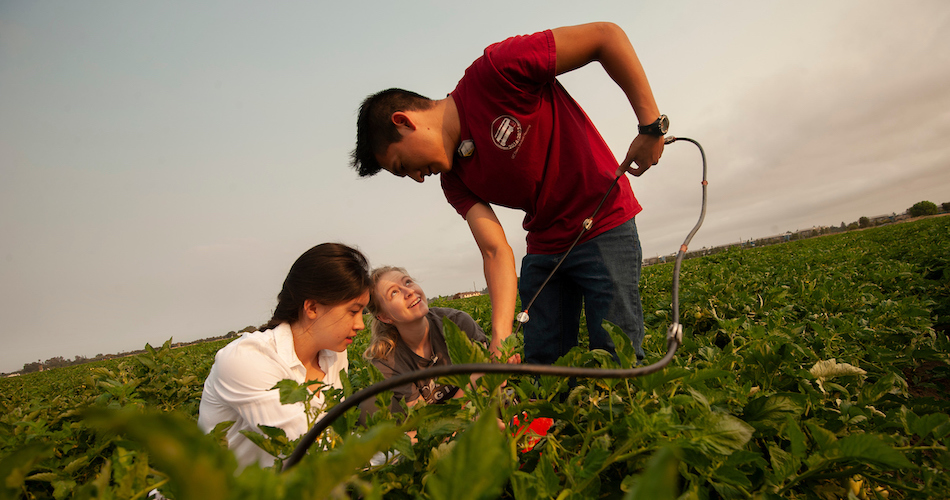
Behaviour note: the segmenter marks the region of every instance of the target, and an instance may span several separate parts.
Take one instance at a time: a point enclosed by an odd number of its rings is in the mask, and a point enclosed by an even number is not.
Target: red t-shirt
[[[474,153],[467,157],[455,156],[451,172],[441,174],[441,182],[447,201],[464,217],[476,203],[483,202],[526,211],[523,227],[528,231],[527,251],[538,255],[564,252],[580,231],[582,222],[590,216],[613,181],[618,162],[586,114],[555,78],[556,51],[552,32],[544,31],[533,35],[513,37],[484,49],[484,54],[469,67],[451,95],[458,109],[461,125],[461,140],[474,143]],[[641,210],[625,175],[598,213],[593,226],[584,236],[584,241],[630,220]]]

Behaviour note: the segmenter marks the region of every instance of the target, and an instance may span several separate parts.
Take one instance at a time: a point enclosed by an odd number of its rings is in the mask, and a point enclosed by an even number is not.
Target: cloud
[[[845,25],[839,41],[831,39],[822,58],[805,67],[799,64],[778,65],[776,71],[745,82],[730,105],[717,107],[719,114],[703,121],[718,124],[697,133],[710,155],[710,214],[700,240],[717,243],[735,241],[737,235],[758,236],[815,225],[904,210],[914,197],[926,198],[946,189],[950,160],[950,147],[945,139],[950,133],[950,45],[950,30],[946,30],[946,15],[927,23],[918,16],[918,34],[902,43],[858,43],[857,27]]]

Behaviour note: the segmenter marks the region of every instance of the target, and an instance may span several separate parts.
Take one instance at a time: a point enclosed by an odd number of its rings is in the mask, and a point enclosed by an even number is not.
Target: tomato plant
[[[950,217],[942,217],[750,249],[735,249],[685,261],[681,277],[681,312],[685,342],[668,368],[641,378],[569,380],[545,376],[486,376],[461,399],[391,414],[386,394],[377,397],[379,410],[360,424],[356,409],[344,415],[300,463],[287,472],[250,466],[237,475],[234,459],[222,443],[223,428],[204,436],[194,424],[203,381],[222,341],[172,350],[169,343],[139,356],[47,371],[0,381],[0,498],[142,498],[156,486],[171,498],[662,498],[950,498],[950,420],[947,395],[950,388],[950,266]],[[644,347],[649,362],[663,356],[670,313],[671,265],[645,267],[641,284],[647,331]],[[350,350],[351,368],[345,389],[329,397],[337,402],[381,377],[361,356],[367,333]],[[453,301],[438,299],[436,305],[465,309],[488,331],[491,311],[487,296]],[[557,363],[574,366],[613,366],[613,357],[580,346]],[[453,359],[481,359],[486,354],[451,327],[447,328]],[[279,432],[270,431],[259,440],[277,454],[287,454],[295,445]],[[607,325],[625,360],[632,358],[625,334]],[[548,422],[544,434],[518,432],[526,419]],[[387,451],[386,462],[370,466],[370,457]],[[415,443],[404,434],[417,429]]]

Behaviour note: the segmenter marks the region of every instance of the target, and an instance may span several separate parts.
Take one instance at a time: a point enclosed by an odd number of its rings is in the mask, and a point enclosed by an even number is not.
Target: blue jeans
[[[645,357],[641,346],[644,336],[643,316],[639,290],[642,255],[635,220],[631,220],[576,246],[542,291],[528,312],[530,317],[524,327],[525,359],[526,363],[551,364],[578,344],[578,334],[581,306],[585,307],[590,349],[604,349],[616,357],[614,343],[602,326],[602,321],[606,319],[622,328],[635,348],[638,359]],[[528,254],[523,258],[519,288],[522,303],[525,307],[563,255]]]

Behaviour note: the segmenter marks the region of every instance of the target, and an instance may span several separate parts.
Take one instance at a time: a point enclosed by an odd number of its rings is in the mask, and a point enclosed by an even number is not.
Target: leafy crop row
[[[0,382],[0,498],[143,498],[156,486],[172,498],[564,498],[950,498],[950,420],[947,395],[950,384],[950,265],[950,216],[755,249],[735,250],[683,263],[681,308],[686,340],[668,369],[636,379],[565,380],[552,377],[483,377],[481,387],[445,405],[417,406],[405,416],[391,415],[385,407],[360,426],[355,410],[340,419],[302,462],[287,472],[251,467],[236,475],[234,459],[222,444],[222,430],[203,436],[195,424],[202,383],[222,341],[176,350],[167,345],[135,357],[49,371]],[[671,265],[645,267],[641,284],[647,330],[644,346],[649,362],[665,353],[665,332],[670,320]],[[361,343],[351,347],[349,385],[336,398],[344,397],[380,378],[360,357]],[[466,310],[486,329],[491,322],[487,297],[437,303]],[[484,354],[449,327],[450,345],[455,361],[479,360]],[[578,348],[559,362],[576,366],[611,365],[611,356]],[[518,433],[514,418],[553,418],[547,437]],[[268,429],[260,444],[285,454],[294,448],[278,429]],[[621,332],[613,331],[623,364],[635,359]],[[369,466],[369,459],[381,449],[396,457],[381,466]],[[289,399],[302,397],[292,386],[280,390]],[[418,429],[416,444],[405,436],[406,429]]]

